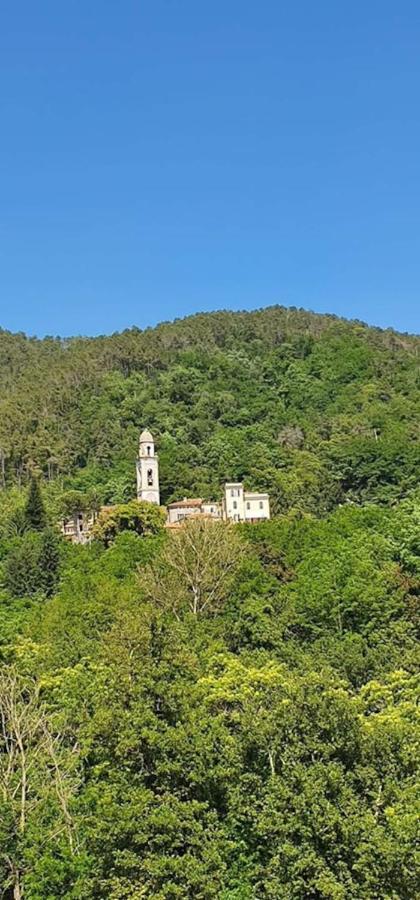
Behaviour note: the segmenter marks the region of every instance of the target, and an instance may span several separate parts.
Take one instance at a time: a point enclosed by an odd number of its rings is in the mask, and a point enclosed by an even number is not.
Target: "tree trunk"
[[[19,873],[15,871],[14,873],[13,896],[13,900],[23,900],[23,893],[21,889]]]

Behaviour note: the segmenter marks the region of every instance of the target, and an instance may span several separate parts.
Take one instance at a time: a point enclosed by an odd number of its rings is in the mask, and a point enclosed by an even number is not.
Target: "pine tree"
[[[41,531],[46,527],[47,521],[45,509],[38,480],[32,476],[29,488],[28,497],[25,509],[25,514],[29,528],[36,530]]]

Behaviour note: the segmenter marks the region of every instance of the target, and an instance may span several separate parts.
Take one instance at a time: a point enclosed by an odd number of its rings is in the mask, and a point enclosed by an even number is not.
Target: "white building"
[[[168,524],[171,525],[181,522],[187,517],[201,515],[221,519],[222,517],[222,509],[220,504],[215,502],[208,502],[204,501],[200,498],[184,498],[184,500],[176,501],[168,505]]]
[[[137,476],[137,499],[160,505],[159,474],[158,458],[155,452],[154,439],[150,432],[146,430],[141,433],[139,443],[139,452],[136,464]]]
[[[269,494],[245,491],[242,482],[230,482],[225,484],[222,502],[214,501],[205,501],[200,498],[185,498],[168,504],[167,526],[176,526],[190,516],[204,516],[218,520],[238,522],[255,522],[270,518]],[[154,437],[146,430],[140,434],[138,457],[136,461],[137,485],[137,500],[160,505],[159,472],[159,462],[155,450]],[[61,523],[62,534],[75,543],[87,543],[91,538],[91,533],[95,520],[93,513],[77,511]]]
[[[223,518],[227,520],[238,522],[245,521],[256,522],[261,520],[270,519],[270,506],[268,493],[254,492],[245,491],[242,483],[239,482],[225,483],[223,503]]]
[[[226,521],[243,522],[255,522],[270,518],[270,509],[269,494],[262,492],[253,492],[245,491],[242,483],[238,482],[225,483],[223,502],[211,501],[204,501],[200,498],[184,498],[168,505],[168,525],[176,525],[191,516],[201,515]],[[139,454],[137,462],[137,499],[160,504],[158,458],[155,452],[154,439],[150,432],[146,430],[140,435]]]

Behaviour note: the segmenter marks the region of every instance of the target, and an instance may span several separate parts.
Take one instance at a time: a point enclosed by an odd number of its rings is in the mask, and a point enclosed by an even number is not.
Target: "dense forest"
[[[410,900],[418,895],[419,746],[418,601],[420,590],[420,409],[419,338],[302,311],[273,307],[255,312],[199,315],[144,331],[135,328],[109,337],[40,340],[0,331],[0,896],[7,900],[304,900]],[[166,529],[163,509],[133,502],[138,435],[143,426],[152,429],[158,446],[163,503],[184,495],[217,498],[224,480],[241,479],[251,489],[269,490],[274,518],[258,525],[232,525],[195,518],[174,532]],[[98,510],[102,503],[114,505],[111,518],[96,525],[92,542],[84,547],[65,542],[56,526],[61,516],[77,506]]]

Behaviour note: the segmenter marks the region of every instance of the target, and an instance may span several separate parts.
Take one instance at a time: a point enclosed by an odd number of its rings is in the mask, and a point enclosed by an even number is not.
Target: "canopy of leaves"
[[[244,479],[252,488],[270,490],[275,512],[291,508],[323,514],[345,499],[386,503],[407,494],[418,481],[420,401],[419,397],[418,338],[279,306],[251,313],[219,313],[198,315],[141,332],[137,328],[110,337],[38,340],[0,331],[0,457],[3,486],[24,483],[32,472],[44,475],[52,491],[79,491],[79,505],[119,504],[135,496],[134,466],[139,430],[147,424],[158,440],[163,503],[184,495],[218,498],[223,481]],[[70,495],[56,503],[71,511],[75,500]]]
[[[124,531],[132,531],[139,535],[156,535],[162,532],[166,517],[165,510],[149,503],[132,500],[130,502],[103,509],[100,513],[93,532],[95,538],[102,541],[107,546],[113,541],[118,534]]]
[[[0,495],[0,886],[6,900],[304,900],[410,900],[418,894],[416,847],[419,808],[418,609],[420,590],[420,522],[417,339],[325,317],[276,308],[255,313],[200,316],[141,333],[135,330],[103,339],[64,341],[0,334],[0,468],[3,480]],[[133,465],[139,429],[145,423],[158,435],[164,501],[184,493],[215,496],[225,478],[239,478],[272,492],[275,518],[259,525],[228,525],[197,519],[176,530],[164,529],[160,508],[134,502]],[[86,546],[69,545],[46,524],[82,508],[97,514],[103,500],[113,505],[96,519],[96,539]],[[38,473],[46,519],[37,522],[26,515],[29,473]]]

